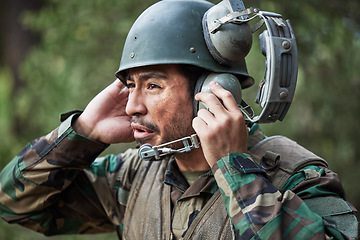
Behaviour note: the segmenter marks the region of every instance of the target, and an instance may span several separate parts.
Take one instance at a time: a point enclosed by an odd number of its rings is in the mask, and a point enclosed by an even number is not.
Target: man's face
[[[135,138],[140,144],[149,143],[152,145],[157,145],[178,139],[190,135],[195,132],[192,128],[193,108],[193,100],[188,88],[188,81],[181,71],[178,65],[157,65],[153,66],[141,67],[130,70],[126,81],[130,92],[126,108],[126,113],[132,117],[131,127],[133,128]],[[172,148],[178,148],[182,145],[174,146],[173,144]]]

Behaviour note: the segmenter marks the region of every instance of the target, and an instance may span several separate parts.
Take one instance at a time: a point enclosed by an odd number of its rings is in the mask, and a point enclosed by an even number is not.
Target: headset
[[[284,21],[280,14],[270,12],[262,11],[256,8],[250,8],[246,9],[242,0],[223,0],[218,4],[209,9],[204,15],[202,20],[204,36],[205,41],[210,52],[214,58],[221,64],[227,66],[231,66],[236,64],[243,60],[250,50],[252,43],[252,34],[258,31],[264,24],[266,28],[259,36],[260,48],[262,53],[266,58],[264,80],[260,81],[258,92],[255,103],[259,104],[262,109],[261,113],[256,117],[253,110],[242,98],[242,91],[240,82],[234,75],[226,73],[207,73],[201,76],[197,81],[195,87],[195,94],[199,92],[211,92],[208,84],[212,81],[216,81],[224,88],[232,93],[238,105],[244,116],[246,122],[259,123],[270,123],[283,120],[290,107],[295,91],[298,67],[297,56],[297,49],[295,35],[289,20]],[[163,156],[171,154],[187,152],[200,147],[200,142],[195,134],[190,136],[157,146],[153,146],[149,144],[142,145],[139,149],[139,156],[144,160],[160,160]],[[194,111],[195,115],[202,108],[212,111],[202,102],[194,101]],[[178,142],[182,142],[185,147],[178,149],[167,148],[166,146]],[[261,19],[251,27],[249,22],[256,18]]]

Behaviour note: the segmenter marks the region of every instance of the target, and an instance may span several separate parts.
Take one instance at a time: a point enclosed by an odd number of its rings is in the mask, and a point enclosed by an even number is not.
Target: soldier
[[[349,239],[357,237],[357,224],[353,207],[344,200],[344,190],[336,174],[329,169],[325,161],[285,137],[267,138],[257,124],[247,124],[232,94],[213,81],[209,84],[212,93],[201,92],[194,94],[195,85],[199,77],[210,72],[235,74],[243,88],[249,87],[253,81],[247,72],[244,60],[233,66],[227,67],[216,62],[207,49],[203,38],[201,22],[202,16],[213,5],[205,1],[179,0],[165,0],[150,7],[139,17],[130,31],[124,47],[123,54],[116,80],[93,99],[82,113],[77,111],[62,115],[62,124],[47,135],[32,142],[3,169],[0,175],[1,191],[0,197],[1,217],[9,223],[17,223],[46,235],[116,231],[120,239],[306,239]],[[149,144],[156,146],[170,142],[169,148],[176,149],[182,148],[181,141],[172,142],[196,133],[202,147],[187,152],[163,156],[157,161],[143,161],[139,158],[137,149],[130,149],[121,154],[98,157],[110,144],[137,141],[140,145]],[[193,98],[206,104],[209,109],[194,110]],[[273,165],[269,166],[263,162],[267,159],[273,160]],[[282,158],[278,167],[278,154]]]

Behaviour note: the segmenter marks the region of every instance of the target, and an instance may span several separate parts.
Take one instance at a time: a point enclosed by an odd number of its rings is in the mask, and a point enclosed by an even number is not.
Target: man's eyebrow
[[[150,72],[146,73],[140,73],[139,76],[139,80],[143,80],[142,81],[154,78],[161,79],[167,79],[167,75],[163,73],[159,72]],[[125,78],[125,81],[133,81],[133,78],[129,75],[128,74]]]
[[[144,73],[139,75],[139,80],[145,80],[154,78],[157,79],[167,79],[167,76],[164,74],[160,72],[147,72],[149,73]]]

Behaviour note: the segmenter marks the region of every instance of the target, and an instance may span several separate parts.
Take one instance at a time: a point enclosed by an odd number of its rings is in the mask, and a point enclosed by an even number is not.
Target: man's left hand
[[[207,105],[210,111],[203,109],[199,110],[198,116],[193,119],[193,127],[199,137],[204,155],[211,168],[219,159],[228,155],[228,153],[245,153],[247,150],[247,140],[248,132],[243,115],[231,93],[223,88],[216,82],[210,82],[210,88],[213,93],[199,92],[195,97],[196,100],[201,101]]]

